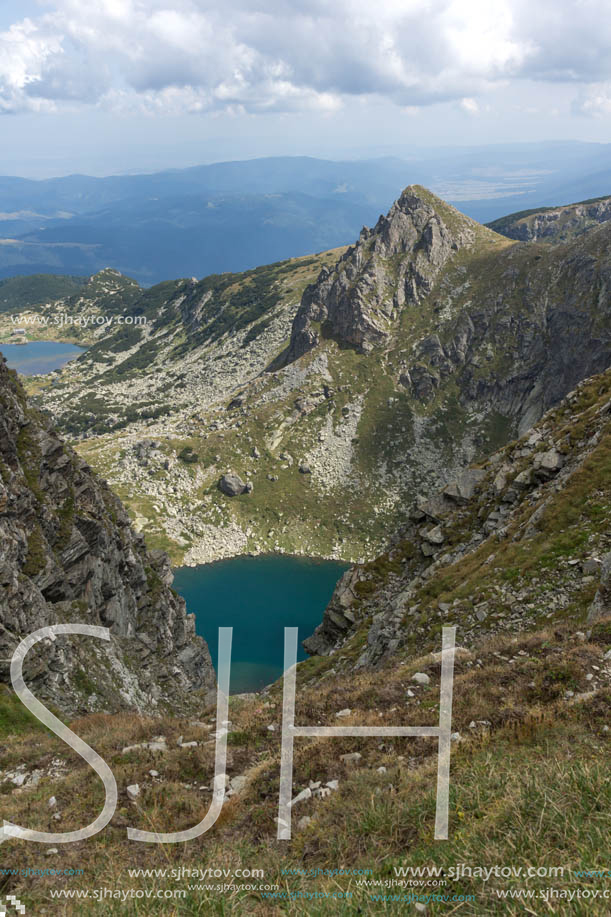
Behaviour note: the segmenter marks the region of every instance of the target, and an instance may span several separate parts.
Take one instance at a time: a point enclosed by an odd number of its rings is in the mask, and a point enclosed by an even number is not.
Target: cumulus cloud
[[[86,0],[45,0],[38,16],[18,22],[0,35],[0,110],[10,111],[79,103],[167,112],[225,110],[256,112],[302,110],[334,111],[346,96],[382,96],[407,109],[454,99],[471,114],[477,110],[477,97],[504,81],[523,78],[603,85],[610,77],[611,22],[605,0],[465,0],[333,0],[237,0]]]

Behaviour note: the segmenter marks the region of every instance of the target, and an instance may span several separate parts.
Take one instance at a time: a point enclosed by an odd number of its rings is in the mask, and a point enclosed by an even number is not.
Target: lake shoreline
[[[364,562],[364,558],[348,558],[337,553],[329,554],[312,555],[306,552],[293,552],[277,550],[275,551],[237,551],[233,553],[223,554],[216,556],[208,555],[209,559],[194,560],[187,560],[188,552],[180,563],[171,565],[173,570],[187,568],[192,569],[198,567],[216,564],[242,557],[258,558],[265,557],[282,557],[324,563],[325,562],[334,562],[349,565]]]
[[[39,376],[46,376],[62,368],[85,352],[88,348],[81,345],[65,341],[43,340],[29,340],[25,342],[18,342],[0,343],[0,352],[5,359],[8,367],[15,370],[21,375],[30,377]]]

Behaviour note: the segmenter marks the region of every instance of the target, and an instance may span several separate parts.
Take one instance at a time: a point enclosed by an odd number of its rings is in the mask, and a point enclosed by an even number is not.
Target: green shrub
[[[192,447],[186,446],[181,451],[178,455],[178,458],[187,463],[197,463],[199,460],[199,455],[193,451]]]
[[[29,537],[28,542],[28,548],[25,561],[21,572],[28,577],[34,577],[44,569],[46,565],[46,561],[45,540],[40,526],[36,524]]]

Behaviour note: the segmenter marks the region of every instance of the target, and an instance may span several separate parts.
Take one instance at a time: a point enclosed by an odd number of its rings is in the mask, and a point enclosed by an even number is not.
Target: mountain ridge
[[[569,241],[576,238],[596,226],[611,219],[611,196],[602,196],[567,205],[556,207],[537,208],[510,214],[486,225],[497,232],[519,241],[539,241],[555,243]]]

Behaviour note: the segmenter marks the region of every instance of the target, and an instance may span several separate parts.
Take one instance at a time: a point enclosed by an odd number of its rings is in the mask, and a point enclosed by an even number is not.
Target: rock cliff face
[[[555,243],[570,241],[592,228],[611,219],[611,196],[560,207],[521,212],[508,215],[488,224],[491,229],[510,238],[521,241],[539,241]]]
[[[172,575],[166,554],[147,551],[142,537],[134,532],[121,502],[61,438],[42,415],[29,406],[15,373],[8,370],[2,359],[0,363],[0,634],[1,680],[8,681],[10,656],[21,639],[39,628],[58,623],[85,623],[109,627],[113,638],[110,645],[88,637],[62,638],[33,650],[26,659],[27,682],[37,694],[65,711],[135,709],[150,711],[181,708],[214,690],[214,672],[206,643],[195,635],[193,616],[186,616],[184,601],[171,590]]]
[[[485,233],[481,226],[438,199],[420,186],[408,186],[386,216],[381,216],[373,229],[364,228],[356,245],[348,249],[332,269],[324,268],[315,283],[306,289],[293,324],[290,346],[285,358],[286,362],[293,362],[320,342],[320,333],[313,327],[313,323],[327,324],[326,333],[342,342],[367,351],[387,340],[394,320],[406,305],[415,305],[431,291],[435,279],[447,261],[463,248],[472,245],[478,235]]]

